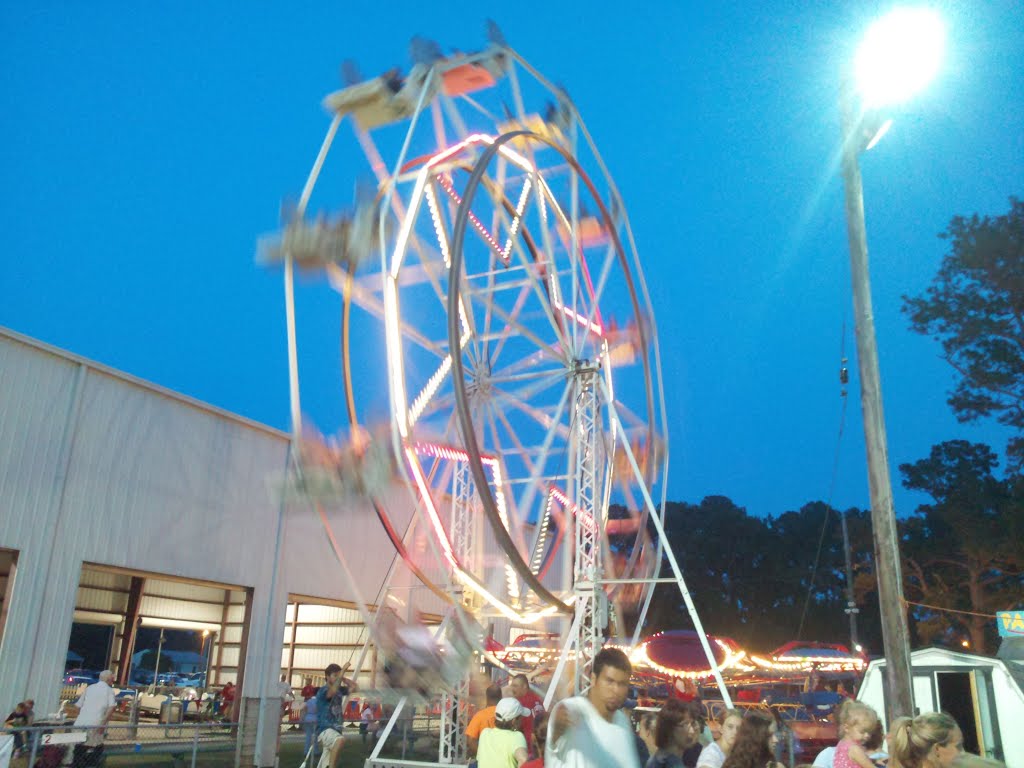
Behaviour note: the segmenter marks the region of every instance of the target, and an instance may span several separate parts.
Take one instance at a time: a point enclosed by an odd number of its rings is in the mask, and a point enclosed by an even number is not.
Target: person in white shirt
[[[278,693],[282,701],[282,717],[285,719],[290,719],[291,713],[291,707],[292,703],[295,699],[294,693],[291,685],[288,681],[287,676],[282,675],[280,680],[277,684]]]
[[[75,705],[78,711],[75,721],[74,726],[89,728],[85,744],[89,746],[97,746],[102,743],[104,731],[115,706],[115,695],[110,683],[113,678],[112,670],[104,670],[99,675],[99,681],[87,687]]]
[[[628,696],[631,665],[625,654],[617,649],[604,648],[593,659],[591,685],[585,696],[575,696],[559,702],[553,709],[549,722],[544,765],[548,768],[640,768],[635,735],[628,718],[621,710]]]

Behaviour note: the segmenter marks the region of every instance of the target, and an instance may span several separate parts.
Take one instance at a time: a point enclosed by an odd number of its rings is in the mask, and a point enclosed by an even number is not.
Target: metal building
[[[345,579],[318,519],[307,510],[286,507],[275,489],[284,476],[289,449],[288,435],[9,331],[0,328],[0,709],[33,697],[39,712],[54,711],[74,620],[114,626],[109,660],[118,679],[126,679],[135,628],[141,625],[201,627],[211,632],[212,683],[235,679],[241,688],[243,733],[255,748],[254,765],[273,766],[280,705],[279,675],[288,674],[293,685],[316,672],[327,658],[344,664],[366,640],[353,601],[374,602],[394,560],[394,551],[368,506],[331,512],[355,582]],[[404,527],[411,517],[408,511],[394,520]],[[361,673],[372,673],[371,654]],[[434,603],[415,598],[429,610]]]

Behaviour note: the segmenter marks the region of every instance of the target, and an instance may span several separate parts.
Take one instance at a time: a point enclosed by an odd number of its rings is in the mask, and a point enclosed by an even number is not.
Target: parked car
[[[98,682],[98,672],[92,670],[79,668],[76,668],[65,671],[63,678],[63,685],[68,686],[84,684],[92,684]]]
[[[130,682],[134,684],[147,685],[153,682],[154,675],[152,671],[140,668],[132,668],[130,676]]]
[[[189,675],[179,675],[177,684],[182,687],[189,687],[200,688],[205,687],[206,674],[204,673],[196,673]]]

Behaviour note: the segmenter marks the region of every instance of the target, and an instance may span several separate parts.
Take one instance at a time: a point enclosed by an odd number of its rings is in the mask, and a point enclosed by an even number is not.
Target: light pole
[[[202,688],[207,689],[209,685],[210,659],[212,655],[213,636],[208,628],[202,631],[202,640],[204,649],[205,663],[205,667]]]
[[[852,559],[847,520],[849,509],[845,512],[840,513],[841,528],[844,545],[844,554],[846,578],[847,604],[845,611],[849,618],[850,632],[850,649],[855,652],[859,651],[860,647],[857,631],[857,615],[859,611],[856,605],[853,578]]]
[[[165,639],[164,629],[161,627],[158,642],[158,646],[154,672],[153,684],[151,684],[150,693],[153,693],[158,684],[160,660],[162,651],[162,646]]]
[[[911,679],[908,630],[903,594],[898,535],[889,470],[879,368],[871,298],[863,194],[858,158],[860,152],[873,146],[889,123],[874,132],[874,137],[866,135],[873,109],[905,99],[928,82],[937,68],[941,53],[943,33],[941,22],[927,11],[899,9],[878,20],[868,32],[857,54],[857,94],[850,79],[845,77],[841,98],[842,134],[842,161],[861,396],[875,554],[875,562],[886,664],[886,704],[890,723],[894,717],[915,715]]]

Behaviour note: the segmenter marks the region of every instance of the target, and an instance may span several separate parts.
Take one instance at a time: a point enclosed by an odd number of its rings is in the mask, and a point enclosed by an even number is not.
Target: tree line
[[[1012,432],[1003,451],[1007,466],[1000,477],[998,452],[988,445],[953,439],[932,447],[928,456],[898,467],[904,487],[925,493],[930,500],[899,521],[903,582],[913,645],[941,644],[991,654],[997,646],[994,612],[1024,607],[1024,202],[1011,197],[1009,213],[999,216],[955,216],[941,237],[950,247],[931,283],[920,296],[905,296],[903,308],[913,331],[936,339],[955,374],[955,386],[946,401],[960,422],[994,419]],[[851,643],[841,516],[847,521],[858,640],[869,653],[882,653],[869,510],[835,510],[819,500],[775,517],[756,518],[725,496],[710,496],[698,503],[672,502],[666,508],[666,532],[707,632],[732,637],[747,648],[766,651],[794,639]],[[657,585],[644,633],[691,625],[675,584]],[[639,617],[623,616],[627,627]],[[612,517],[626,513],[613,508]],[[671,573],[665,562],[661,574]]]

